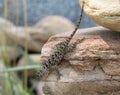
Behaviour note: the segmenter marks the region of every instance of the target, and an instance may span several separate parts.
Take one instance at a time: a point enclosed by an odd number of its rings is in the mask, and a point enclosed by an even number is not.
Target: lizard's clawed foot
[[[55,70],[57,74],[57,81],[61,79],[59,78],[63,75],[59,72],[58,67],[59,66],[54,66],[53,65],[52,70]]]
[[[77,41],[71,44],[67,47],[65,51],[66,51],[66,53],[70,52],[74,50],[76,48],[77,44],[81,43],[85,38],[81,38],[83,39],[77,39]]]
[[[60,80],[60,78],[62,75],[59,71],[57,67],[56,71],[58,76],[57,79],[58,80]]]

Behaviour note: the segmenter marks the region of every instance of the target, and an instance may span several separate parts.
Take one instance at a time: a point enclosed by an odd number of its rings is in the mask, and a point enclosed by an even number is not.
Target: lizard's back
[[[61,42],[56,45],[56,49],[50,56],[46,62],[45,60],[42,64],[42,69],[41,70],[37,72],[37,75],[40,79],[43,78],[49,74],[50,70],[52,67],[52,66],[56,66],[60,63],[64,56],[66,52],[66,50],[68,47],[68,45],[72,38],[76,32],[80,25],[80,24],[82,17],[83,10],[84,4],[84,3],[83,1],[82,9],[79,22],[78,23],[75,29],[71,35],[70,36],[70,37],[65,40]],[[73,46],[76,46],[76,44],[73,44]]]
[[[56,64],[56,66],[60,63],[63,58],[65,54],[66,50],[67,47],[69,42],[67,38],[66,40],[65,40],[61,42],[56,45],[56,49],[50,56],[46,62],[45,60],[42,64],[42,70],[38,71],[37,74],[37,75],[40,79],[47,76],[48,75],[50,70],[52,67],[53,66],[55,66]]]

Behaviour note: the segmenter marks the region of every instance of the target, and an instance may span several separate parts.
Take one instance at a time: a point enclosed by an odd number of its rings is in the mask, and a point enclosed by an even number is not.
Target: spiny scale
[[[70,37],[65,40],[61,42],[56,45],[56,49],[50,56],[47,61],[43,62],[42,65],[42,69],[41,70],[37,72],[37,76],[41,79],[48,75],[50,71],[50,68],[51,70],[52,66],[56,66],[60,63],[64,56],[68,47],[68,45],[70,41],[76,32],[80,25],[82,19],[82,15],[84,6],[84,3],[83,3],[81,12],[80,19],[75,29],[71,35],[70,36]]]

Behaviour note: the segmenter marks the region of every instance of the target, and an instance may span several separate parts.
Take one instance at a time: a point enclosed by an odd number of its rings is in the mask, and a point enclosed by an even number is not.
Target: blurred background
[[[40,67],[40,61],[41,51],[42,47],[51,36],[59,33],[72,31],[75,27],[76,24],[79,19],[81,8],[80,8],[78,0],[0,0],[0,95],[42,95],[38,91],[39,83],[38,85],[39,81],[34,77],[36,72]],[[81,28],[86,28],[95,26],[97,25],[93,22],[84,14],[82,19]]]
[[[28,25],[33,25],[37,23],[38,21],[47,16],[52,15],[58,15],[63,16],[67,18],[73,22],[74,24],[79,19],[80,11],[81,10],[79,5],[78,0],[51,0],[53,1],[49,0],[26,0],[25,4],[26,6],[26,11],[25,9],[27,16],[27,21]],[[14,23],[15,25],[16,23],[16,19],[14,18],[19,18],[19,20],[18,25],[23,26],[24,24],[24,7],[23,0],[4,0],[0,0],[0,16],[4,18],[4,13],[5,1],[6,1],[8,10],[8,14],[7,12],[8,18],[6,19],[8,19]],[[83,27],[90,27],[95,26],[95,23],[90,20],[85,14],[84,16],[82,26]]]

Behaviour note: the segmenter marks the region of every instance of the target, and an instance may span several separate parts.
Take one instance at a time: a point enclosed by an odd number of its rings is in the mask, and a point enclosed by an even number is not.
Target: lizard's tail
[[[71,40],[74,35],[80,26],[82,18],[84,6],[85,1],[84,3],[83,1],[81,13],[80,16],[80,18],[75,29],[71,35],[70,36],[69,40]]]

